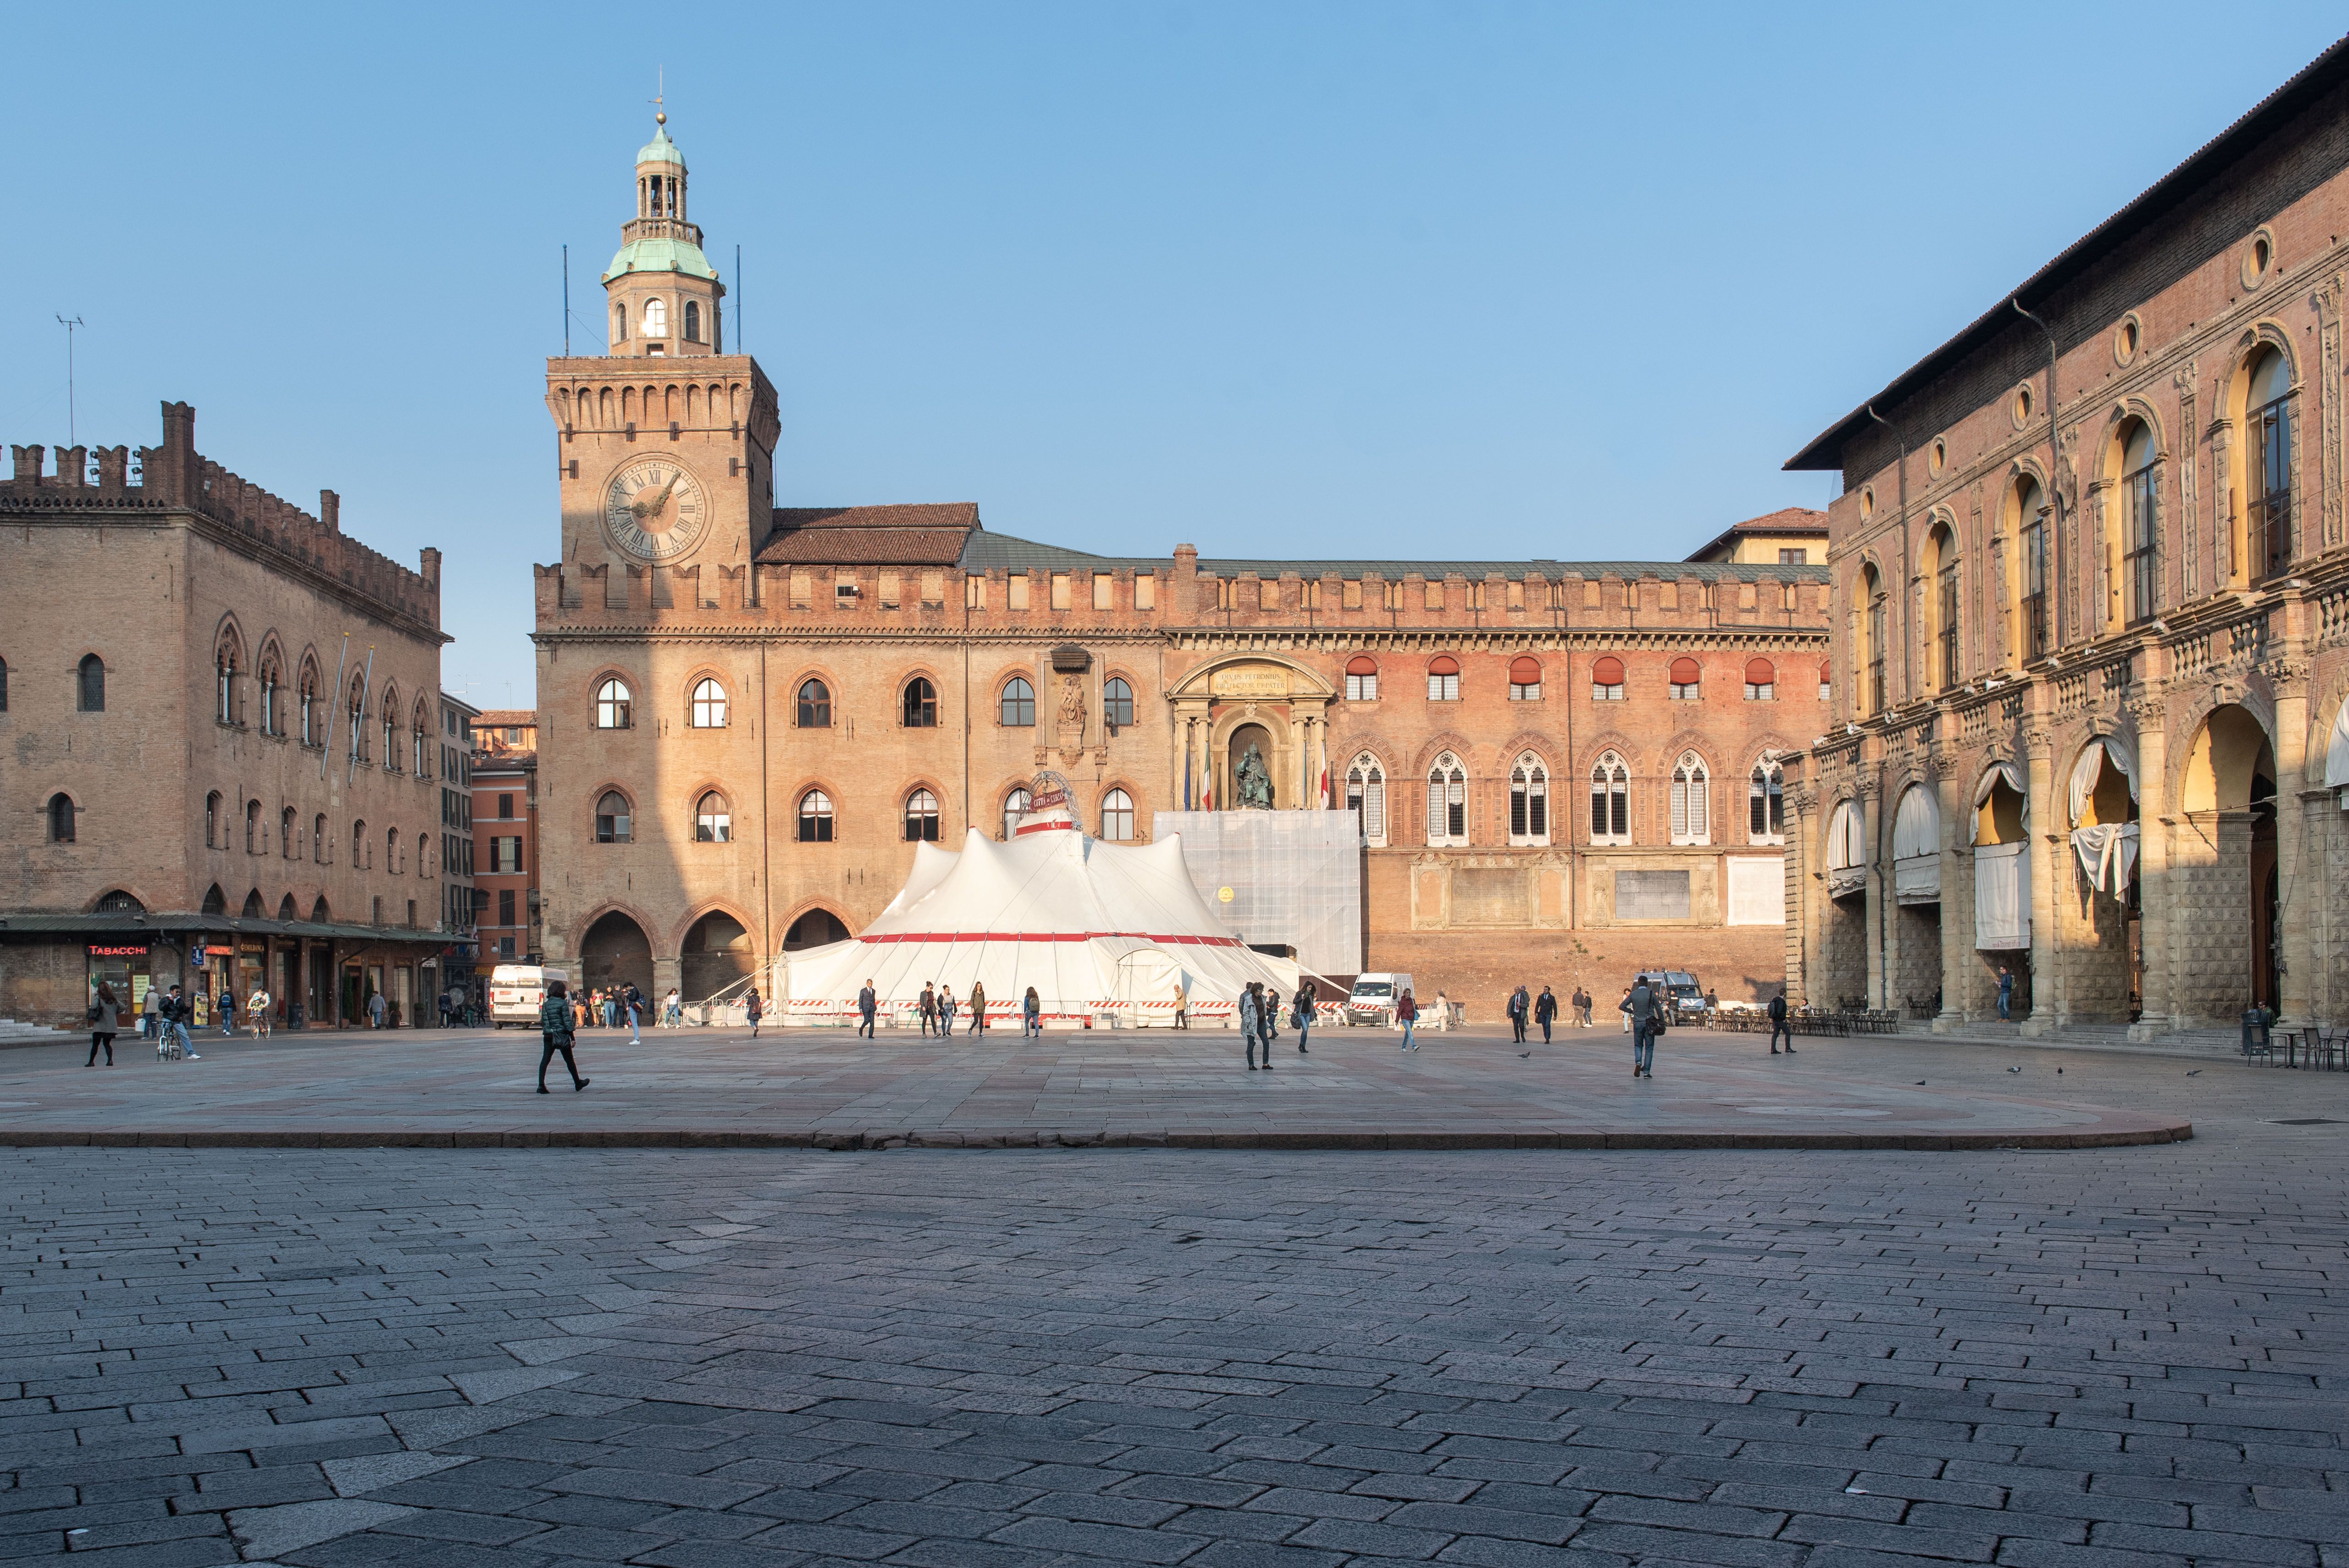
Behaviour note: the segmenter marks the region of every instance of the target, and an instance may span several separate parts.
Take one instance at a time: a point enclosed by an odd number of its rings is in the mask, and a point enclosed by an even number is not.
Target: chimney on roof
[[[319,519],[329,532],[339,532],[339,495],[333,490],[321,489],[319,506]]]

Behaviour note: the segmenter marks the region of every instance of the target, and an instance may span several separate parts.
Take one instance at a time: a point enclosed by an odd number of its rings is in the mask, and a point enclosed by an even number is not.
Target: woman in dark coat
[[[543,1047],[538,1074],[537,1093],[549,1093],[544,1081],[546,1070],[553,1057],[559,1052],[573,1078],[574,1091],[585,1088],[590,1080],[579,1075],[574,1055],[574,1037],[576,1024],[564,980],[549,981],[540,1012]]]

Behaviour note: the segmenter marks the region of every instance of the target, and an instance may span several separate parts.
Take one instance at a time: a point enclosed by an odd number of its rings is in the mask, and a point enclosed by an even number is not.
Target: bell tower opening
[[[623,226],[623,244],[602,278],[612,304],[611,355],[649,357],[713,355],[723,352],[722,304],[726,289],[702,250],[702,231],[688,220],[688,175],[683,153],[667,135],[665,110],[656,112],[657,134],[636,155],[636,215]]]

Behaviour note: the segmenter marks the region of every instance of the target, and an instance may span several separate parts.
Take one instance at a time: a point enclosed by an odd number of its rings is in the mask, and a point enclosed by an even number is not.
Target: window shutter
[[[1603,686],[1623,685],[1625,678],[1623,664],[1619,659],[1612,656],[1605,656],[1595,662],[1592,677],[1594,684]]]
[[[1701,669],[1697,661],[1692,658],[1683,656],[1673,659],[1670,670],[1670,678],[1672,685],[1697,685],[1701,679]]]
[[[1775,667],[1770,660],[1759,656],[1749,660],[1744,679],[1749,684],[1758,686],[1767,686],[1775,684]]]

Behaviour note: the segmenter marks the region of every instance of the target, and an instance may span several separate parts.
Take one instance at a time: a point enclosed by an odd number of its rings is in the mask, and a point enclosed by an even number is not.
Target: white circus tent
[[[974,984],[984,985],[991,1018],[1009,1015],[1031,985],[1055,1021],[1107,1015],[1127,1023],[1171,1024],[1173,989],[1179,976],[1199,1021],[1220,1021],[1247,983],[1258,980],[1285,999],[1297,989],[1300,974],[1295,962],[1254,952],[1224,925],[1190,880],[1178,835],[1143,847],[1103,842],[1085,835],[1068,809],[1066,790],[1047,776],[1008,841],[999,842],[972,829],[957,851],[922,842],[905,887],[866,930],[850,940],[786,954],[777,965],[773,993],[787,1020],[833,1021],[869,979],[884,1006],[896,1013],[916,1002],[926,984],[947,985],[965,1006]]]

